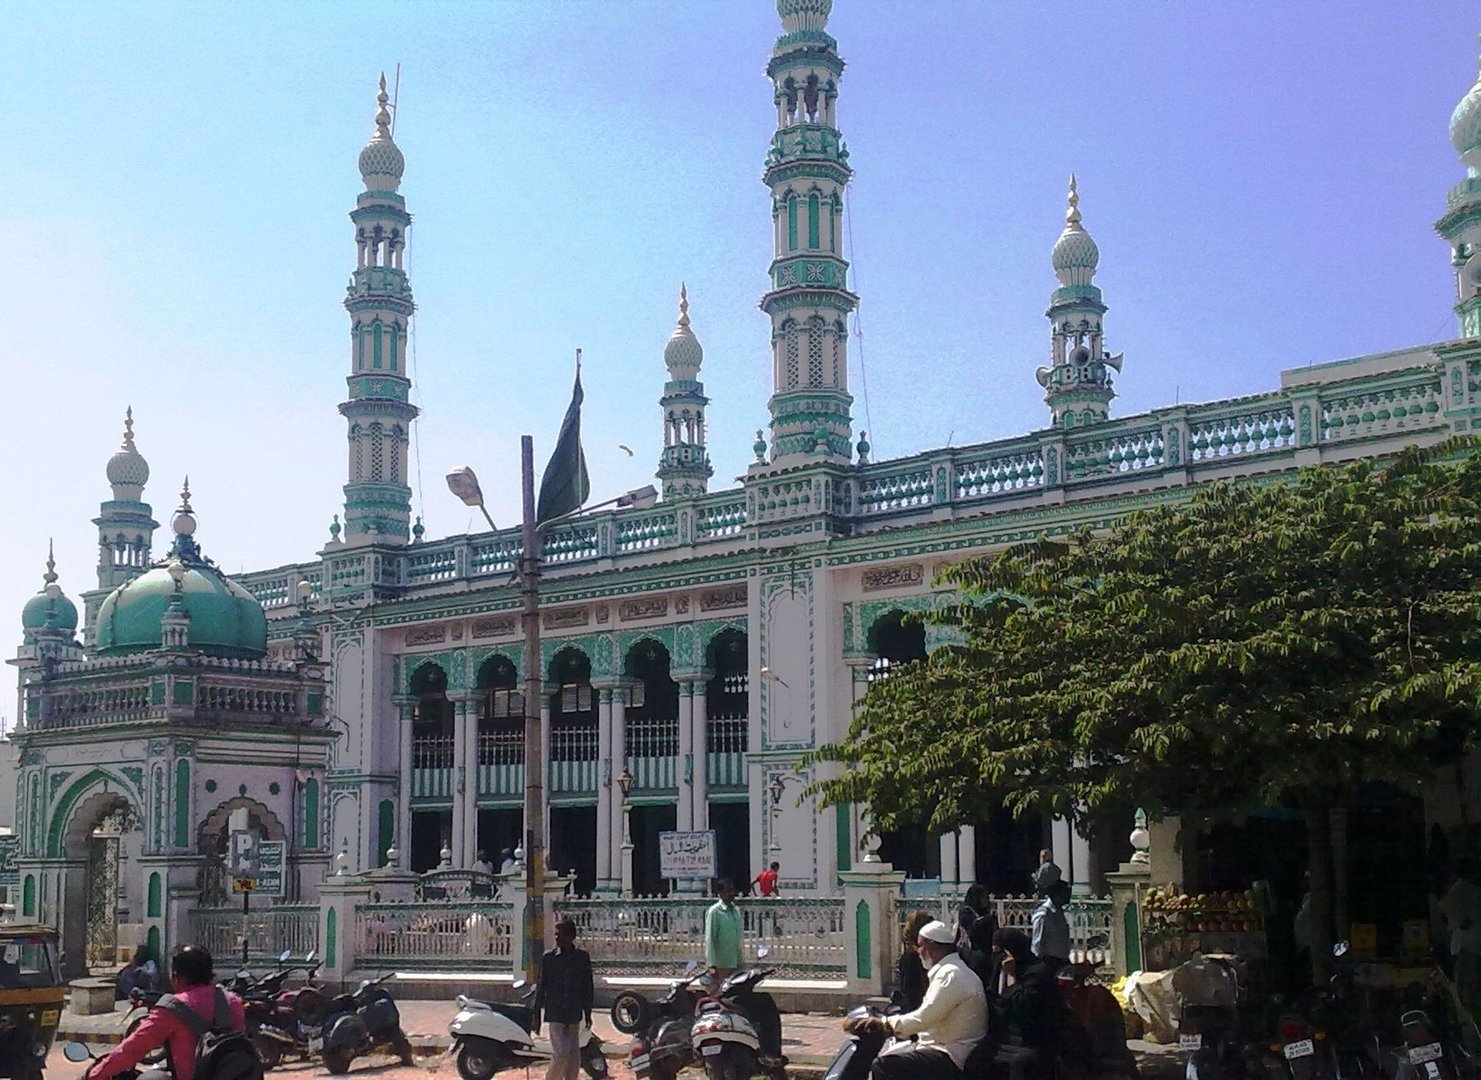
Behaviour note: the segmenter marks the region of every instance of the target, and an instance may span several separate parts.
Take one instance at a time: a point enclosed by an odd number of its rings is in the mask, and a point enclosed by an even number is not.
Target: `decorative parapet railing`
[[[1072,960],[1086,960],[1104,965],[1115,955],[1114,937],[1118,930],[1115,924],[1111,899],[1107,897],[1073,898],[1066,912],[1070,924]],[[901,896],[895,898],[893,918],[889,921],[893,938],[894,951],[898,953],[900,928],[908,915],[915,910],[927,910],[932,916],[954,927],[962,899],[961,895],[937,894],[926,896]],[[1001,928],[1016,928],[1031,934],[1033,910],[1041,903],[1036,897],[990,897],[991,911]]]
[[[513,920],[518,917],[508,902],[463,900],[414,903],[378,903],[355,906],[352,944],[359,968],[443,971],[464,968],[511,971],[511,943]]]
[[[965,510],[975,512],[1001,501],[1019,508],[1038,499],[1061,499],[1066,491],[1093,489],[1099,494],[1142,489],[1152,482],[1183,483],[1228,459],[1239,459],[1245,472],[1282,470],[1336,445],[1383,438],[1390,439],[1468,429],[1470,412],[1481,411],[1481,388],[1456,364],[1442,386],[1443,366],[1428,348],[1288,372],[1282,388],[1262,395],[1164,409],[1077,428],[1051,429],[996,442],[935,450],[912,457],[818,470],[759,472],[744,487],[642,509],[617,509],[559,523],[545,533],[543,556],[552,569],[604,559],[627,559],[675,549],[700,548],[789,533],[777,524],[823,514],[850,518],[860,524]],[[306,599],[363,595],[369,590],[435,586],[514,573],[522,549],[517,528],[400,548],[327,548],[323,563],[293,564],[238,579],[270,609],[289,614]]]
[[[245,918],[240,907],[220,908],[196,908],[190,912],[190,939],[205,946],[216,958],[240,958],[244,923],[246,927],[249,960],[264,961],[275,959],[285,949],[300,958],[319,947],[320,907],[316,904],[282,904],[265,907],[249,908]]]
[[[679,972],[690,960],[704,961],[704,916],[714,899],[667,896],[663,897],[558,899],[555,904],[556,916],[570,918],[578,926],[578,939],[602,974],[610,977],[666,975]],[[776,967],[780,978],[841,979],[846,975],[843,898],[786,898],[744,899],[737,900],[743,919],[742,951],[749,962],[756,959],[758,947],[767,946],[766,966]]]

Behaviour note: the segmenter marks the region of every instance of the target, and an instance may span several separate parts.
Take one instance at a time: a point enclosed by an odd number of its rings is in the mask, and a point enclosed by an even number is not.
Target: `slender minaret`
[[[1035,376],[1044,390],[1054,427],[1071,428],[1106,420],[1114,393],[1111,370],[1121,371],[1122,356],[1105,353],[1102,318],[1106,310],[1100,291],[1093,283],[1099,256],[1097,245],[1082,224],[1076,178],[1071,174],[1065,226],[1052,251],[1052,264],[1060,285],[1052,295],[1046,316],[1052,324],[1051,366],[1039,368]]]
[[[846,319],[858,300],[848,289],[847,264],[842,257],[843,192],[851,176],[847,153],[836,125],[837,84],[845,67],[833,38],[824,31],[833,0],[777,0],[784,32],[777,41],[766,72],[773,81],[778,126],[766,162],[764,181],[771,190],[775,256],[771,264],[771,289],[760,302],[772,321],[773,393],[770,399],[772,461],[783,466],[813,460],[848,463],[852,450]]]
[[[687,288],[681,284],[678,322],[664,350],[664,359],[669,374],[660,403],[663,412],[664,444],[657,475],[661,482],[664,500],[704,495],[713,470],[706,449],[705,408],[709,401],[698,378],[703,359],[703,348],[691,327],[688,312]]]
[[[152,518],[152,508],[140,500],[150,474],[148,463],[137,449],[134,442],[132,412],[130,407],[126,412],[122,446],[107,462],[106,473],[113,497],[101,504],[100,515],[93,520],[99,531],[98,589],[110,590],[140,574],[150,565],[153,530],[159,526]]]
[[[1451,140],[1467,169],[1468,177],[1450,191],[1447,197],[1447,212],[1436,224],[1436,229],[1452,246],[1452,264],[1456,273],[1456,301],[1454,309],[1458,317],[1460,337],[1481,337],[1481,73],[1477,80],[1455,108],[1450,121]]]
[[[407,543],[411,516],[411,491],[407,483],[410,424],[420,411],[408,401],[411,385],[407,372],[408,322],[414,310],[411,288],[402,263],[410,218],[399,190],[405,159],[393,141],[386,80],[381,74],[374,135],[359,155],[359,168],[366,186],[350,216],[355,228],[357,263],[344,304],[351,317],[351,372],[348,377],[349,399],[339,406],[348,423],[348,481],[345,487],[344,543]]]

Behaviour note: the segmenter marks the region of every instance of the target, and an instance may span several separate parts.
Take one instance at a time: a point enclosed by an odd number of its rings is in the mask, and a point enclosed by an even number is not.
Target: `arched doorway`
[[[71,978],[87,971],[115,968],[118,964],[119,925],[133,920],[132,904],[138,884],[132,881],[128,868],[136,863],[142,840],[142,819],[129,799],[118,790],[102,790],[93,792],[75,805],[63,836],[63,854],[69,866],[63,875],[63,914],[61,930],[64,974]]]
[[[550,825],[547,841],[547,865],[556,870],[575,871],[577,893],[589,893],[596,882],[597,858],[597,807],[599,740],[597,698],[591,683],[590,657],[574,646],[561,649],[550,662],[549,677],[555,688],[549,700],[550,722],[549,775]]]
[[[478,695],[477,795],[478,801],[476,852],[483,852],[496,869],[502,864],[502,851],[512,851],[520,844],[523,815],[525,744],[525,697],[518,687],[518,673],[513,663],[504,655],[492,655],[480,665],[476,679]]]
[[[415,699],[411,734],[412,744],[413,802],[411,818],[410,868],[417,873],[435,868],[440,862],[440,851],[452,841],[452,789],[454,769],[454,708],[447,696],[448,679],[446,671],[439,665],[429,662],[421,665],[412,674],[408,690]]]
[[[728,877],[736,883],[751,881],[750,858],[750,806],[747,786],[746,757],[749,746],[749,671],[747,634],[731,627],[715,635],[706,649],[706,667],[715,673],[706,686],[706,776],[709,794],[709,824],[716,834],[718,877]]]
[[[244,796],[238,796],[221,803],[203,820],[197,832],[197,849],[202,858],[197,883],[203,907],[223,906],[240,899],[233,895],[230,859],[232,833],[239,830],[247,833],[256,841],[268,840],[279,841],[286,839],[286,832],[277,816],[263,804]]]
[[[889,678],[904,664],[926,660],[925,627],[921,622],[908,619],[903,611],[895,610],[882,615],[868,631],[869,648],[876,658],[868,676],[871,685]],[[927,834],[923,822],[881,834],[879,856],[912,878],[939,878],[941,871],[940,846],[936,837]]]
[[[626,715],[626,744],[623,758],[634,779],[625,812],[629,819],[633,864],[633,887],[637,895],[656,895],[668,892],[671,882],[659,876],[659,833],[677,828],[678,741],[679,737],[678,687],[670,675],[670,654],[661,642],[647,637],[633,646],[626,657],[626,674],[635,681]]]

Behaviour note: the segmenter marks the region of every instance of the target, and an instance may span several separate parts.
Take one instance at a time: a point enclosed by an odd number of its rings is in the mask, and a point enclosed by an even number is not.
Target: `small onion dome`
[[[664,360],[672,379],[680,380],[693,380],[697,376],[703,360],[703,347],[691,328],[688,313],[687,288],[681,284],[678,322],[664,350]]]
[[[130,489],[114,492],[117,498],[138,499],[150,475],[148,463],[135,447],[131,406],[126,411],[125,427],[122,446],[108,461],[106,471],[108,481],[115,489]]]
[[[197,524],[190,506],[188,484],[172,523],[176,537],[169,559],[115,589],[101,604],[96,623],[96,653],[101,656],[127,655],[160,649],[163,619],[178,620],[182,611],[188,616],[190,647],[207,655],[238,659],[259,659],[267,652],[267,620],[262,606],[245,588],[228,578],[201,556],[193,538]]]
[[[405,157],[394,142],[390,130],[391,120],[385,76],[382,72],[377,97],[378,106],[375,118],[376,130],[371,140],[360,153],[358,163],[359,169],[368,189],[375,190],[383,189],[394,191],[398,188],[405,169]]]
[[[62,631],[69,637],[76,632],[78,624],[78,613],[75,604],[63,594],[58,582],[52,548],[49,546],[43,589],[25,603],[22,613],[22,626],[25,637],[29,640],[36,632],[44,629]]]
[[[1083,228],[1078,207],[1079,199],[1076,180],[1072,174],[1068,196],[1069,206],[1066,216],[1066,226],[1052,249],[1052,265],[1061,284],[1065,286],[1090,284],[1098,264],[1099,252],[1094,240]]]
[[[1477,81],[1457,105],[1450,120],[1450,134],[1453,145],[1463,161],[1470,169],[1473,175],[1481,174],[1481,74]]]
[[[824,31],[831,11],[833,0],[777,0],[777,9],[785,32],[790,34],[800,31]]]

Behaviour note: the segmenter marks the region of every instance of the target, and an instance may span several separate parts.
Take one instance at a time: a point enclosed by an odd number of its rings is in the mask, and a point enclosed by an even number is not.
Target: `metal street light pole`
[[[526,980],[532,984],[538,980],[545,939],[544,920],[545,866],[544,803],[544,770],[542,741],[541,700],[543,696],[539,602],[541,553],[536,516],[532,436],[521,436],[522,518],[521,577],[525,723],[525,846],[526,894],[524,971]]]

